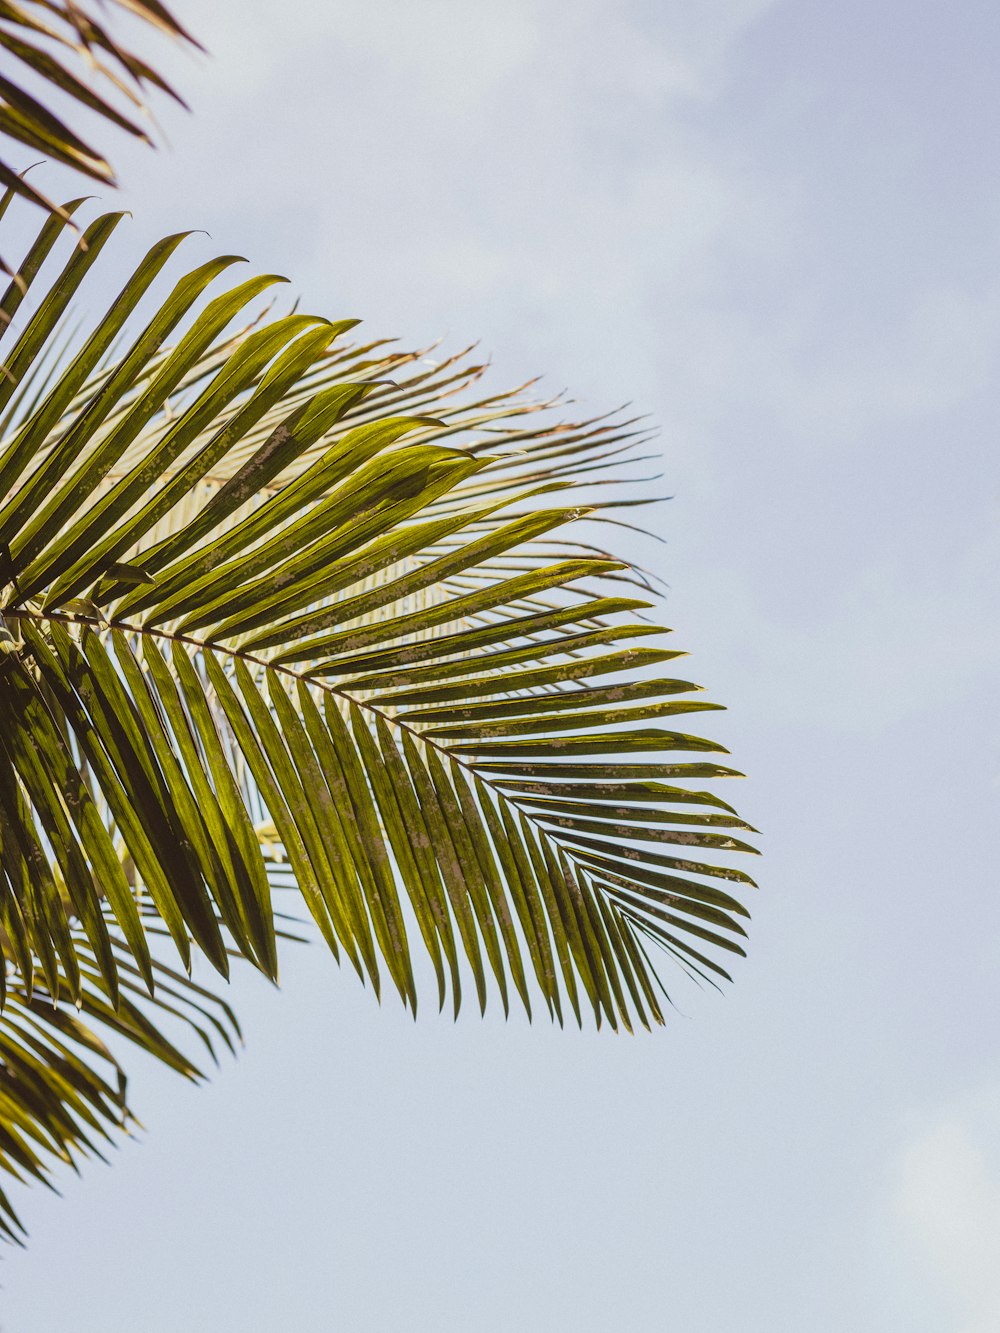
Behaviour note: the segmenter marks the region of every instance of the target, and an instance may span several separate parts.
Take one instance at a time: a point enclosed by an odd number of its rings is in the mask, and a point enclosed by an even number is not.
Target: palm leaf
[[[265,826],[330,948],[379,993],[386,982],[416,1011],[415,939],[427,950],[441,1005],[450,991],[455,1012],[470,978],[481,1009],[494,985],[505,1010],[512,999],[618,1027],[664,1021],[651,945],[698,979],[727,977],[723,959],[742,952],[745,873],[729,864],[749,827],[702,782],[731,774],[719,746],[675,725],[712,707],[661,669],[680,655],[644,617],[651,580],[586,536],[615,503],[592,498],[595,486],[623,480],[648,436],[642,423],[621,416],[572,424],[524,390],[500,396],[479,389],[483,367],[467,354],[441,360],[344,338],[357,323],[256,311],[273,276],[233,283],[229,255],[179,275],[164,296],[156,293],[182,237],[155,245],[93,327],[83,327],[41,384],[35,369],[63,333],[70,303],[119,222],[111,215],[93,220],[51,280],[41,280],[62,241],[59,219],[48,222],[21,271],[32,276],[3,299],[24,306],[20,332],[9,329],[0,392],[0,585],[0,825],[5,959],[12,972],[39,971],[50,991],[75,1000],[84,989],[80,939],[113,1007],[122,996],[121,948],[148,988],[157,979],[141,908],[151,904],[187,968],[195,946],[225,975],[232,949],[275,976],[274,867],[258,834]]]
[[[147,117],[146,92],[150,87],[180,100],[165,79],[118,39],[106,25],[105,14],[109,4],[167,36],[194,42],[159,0],[110,0],[100,5],[81,0],[0,0],[0,43],[8,68],[0,73],[0,134],[104,184],[114,184],[113,170],[103,153],[90,145],[52,105],[64,102],[74,123],[81,107],[99,119],[147,143],[152,141],[142,121]],[[0,161],[0,185],[51,211],[61,211],[10,164],[5,155]]]
[[[121,1132],[129,1133],[139,1125],[127,1102],[127,1077],[107,1041],[126,1041],[193,1082],[204,1078],[200,1068],[167,1031],[173,1029],[192,1038],[215,1064],[221,1049],[235,1050],[241,1034],[234,1013],[223,1000],[158,959],[151,964],[157,991],[153,999],[132,961],[131,951],[110,922],[109,936],[119,979],[118,994],[112,999],[85,934],[73,932],[79,975],[76,1004],[66,1003],[42,973],[3,975],[4,1004],[0,1035],[0,1168],[17,1182],[51,1184],[52,1169],[60,1163],[77,1169],[81,1160],[92,1155],[102,1158]],[[10,1195],[0,1189],[0,1236],[20,1244],[25,1231]]]

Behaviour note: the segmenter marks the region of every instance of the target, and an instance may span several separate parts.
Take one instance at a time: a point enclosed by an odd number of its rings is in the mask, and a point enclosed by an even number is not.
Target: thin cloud
[[[995,1333],[1000,1326],[1000,1082],[974,1096],[948,1106],[913,1132],[899,1152],[894,1207],[900,1253],[914,1287],[941,1307],[943,1333]]]

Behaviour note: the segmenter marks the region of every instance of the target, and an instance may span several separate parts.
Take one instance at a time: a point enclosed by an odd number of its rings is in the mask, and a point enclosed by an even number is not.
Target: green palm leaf
[[[733,773],[716,759],[722,747],[676,728],[675,720],[714,708],[661,668],[679,656],[643,618],[649,579],[595,544],[564,536],[568,524],[602,517],[590,489],[635,457],[646,432],[622,417],[566,425],[525,394],[477,395],[481,369],[466,354],[440,362],[378,343],[345,343],[356,321],[253,314],[273,276],[232,283],[230,256],[181,274],[164,296],[151,291],[183,237],[154,246],[103,316],[43,371],[75,294],[119,223],[114,214],[95,220],[48,281],[63,222],[47,222],[2,304],[24,315],[7,333],[0,401],[6,428],[0,448],[0,880],[5,966],[29,989],[36,974],[51,994],[79,1000],[92,972],[115,1008],[123,997],[122,950],[148,989],[157,981],[143,911],[154,911],[187,968],[195,946],[225,975],[233,949],[272,977],[278,972],[269,836],[330,948],[380,994],[386,982],[416,1011],[415,940],[428,952],[441,1005],[471,981],[481,1009],[494,985],[505,1010],[512,999],[617,1027],[663,1021],[651,945],[696,978],[727,977],[723,959],[742,952],[745,873],[729,864],[749,827],[701,782]]]
[[[118,39],[106,25],[108,4],[89,3],[85,0],[0,0],[0,48],[4,56],[4,68],[0,69],[0,133],[51,160],[58,161],[101,183],[114,184],[113,170],[104,155],[89,144],[53,106],[64,103],[73,122],[81,109],[140,140],[152,142],[142,121],[146,116],[146,88],[154,88],[180,100],[164,78]],[[159,0],[109,0],[110,5],[168,36],[194,42]],[[62,212],[10,165],[5,156],[0,161],[0,184],[49,210]]]
[[[110,922],[109,938],[120,984],[112,999],[85,934],[74,932],[74,946],[79,974],[76,1003],[68,1003],[42,973],[4,976],[3,1020],[0,1024],[0,1168],[17,1182],[51,1184],[52,1169],[59,1163],[77,1168],[83,1158],[103,1155],[122,1131],[128,1133],[139,1124],[127,1103],[127,1076],[107,1041],[126,1041],[192,1081],[200,1081],[204,1074],[166,1031],[168,1027],[197,1040],[202,1051],[215,1063],[221,1048],[234,1052],[241,1033],[234,1014],[223,1000],[158,959],[151,965],[157,992],[152,998],[131,959],[131,951]],[[0,1189],[0,1236],[20,1244],[24,1229],[10,1195]]]

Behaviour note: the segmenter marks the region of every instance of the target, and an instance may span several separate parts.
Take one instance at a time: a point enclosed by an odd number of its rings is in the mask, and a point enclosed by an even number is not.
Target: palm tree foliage
[[[0,304],[0,931],[4,990],[0,1165],[22,1175],[45,1175],[45,1160],[90,1151],[125,1110],[114,1064],[82,1016],[94,1018],[195,1076],[194,1066],[161,1032],[155,1015],[181,1012],[210,1046],[233,1038],[232,1016],[186,976],[198,951],[225,977],[237,956],[276,978],[280,921],[273,895],[288,872],[330,950],[379,995],[388,987],[417,1012],[417,950],[426,953],[438,1003],[457,1009],[469,988],[484,1011],[492,988],[502,1005],[630,1029],[664,1021],[653,947],[697,979],[726,978],[725,955],[742,953],[745,874],[730,863],[749,827],[703,782],[730,775],[721,747],[676,726],[710,708],[690,682],[668,674],[679,655],[647,619],[651,580],[596,542],[594,522],[625,501],[595,501],[593,489],[626,479],[647,432],[623,416],[567,423],[530,393],[488,394],[471,351],[442,360],[355,337],[356,322],[260,307],[277,276],[235,277],[233,255],[174,272],[183,235],[154,244],[105,311],[70,330],[68,313],[122,218],[100,215],[75,234],[76,201],[46,218]],[[3,1225],[17,1223],[1,1198]]]
[[[141,140],[151,142],[144,124],[146,88],[154,88],[180,100],[164,78],[110,30],[108,20],[116,15],[130,14],[148,28],[189,43],[193,40],[158,0],[9,0],[0,0],[0,47],[11,67],[10,74],[0,72],[0,133],[105,185],[115,182],[111,164],[51,107],[63,100],[75,119],[80,110]],[[0,183],[51,211],[55,206],[4,159],[0,158]]]
[[[86,937],[78,929],[73,931],[80,978],[77,1004],[68,1005],[53,993],[43,972],[9,979],[0,1029],[0,1167],[16,1180],[49,1183],[50,1165],[58,1160],[74,1165],[85,1155],[98,1155],[115,1140],[114,1132],[138,1123],[126,1105],[126,1075],[100,1032],[125,1040],[189,1079],[201,1080],[202,1070],[164,1032],[165,1023],[186,1030],[214,1063],[221,1046],[233,1052],[241,1034],[235,1015],[223,1000],[157,959],[153,964],[157,992],[151,996],[112,920],[108,933],[119,976],[118,991],[113,1003]],[[18,1243],[24,1228],[7,1193],[0,1189],[0,1234]]]

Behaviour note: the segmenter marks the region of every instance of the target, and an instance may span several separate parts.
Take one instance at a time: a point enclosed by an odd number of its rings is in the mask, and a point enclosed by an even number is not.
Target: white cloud
[[[304,7],[303,24],[342,50],[364,53],[379,70],[381,78],[401,75],[433,99],[437,109],[459,113],[473,110],[518,71],[529,65],[539,51],[541,36],[539,5],[521,0],[513,0],[503,5],[457,5],[451,0],[427,0],[418,6],[403,0],[385,0],[374,4],[328,3]]]
[[[509,344],[509,325],[531,325],[543,332],[533,355],[561,381],[586,377],[588,352],[601,358],[615,393],[641,392],[663,365],[654,330],[668,310],[670,325],[690,333],[693,310],[719,266],[762,248],[770,253],[785,230],[785,202],[737,161],[717,159],[673,113],[674,106],[716,98],[738,38],[775,0],[723,0],[698,8],[584,0],[570,9],[535,0],[483,7],[454,0],[298,3],[286,11],[281,43],[269,39],[271,0],[221,0],[210,8],[176,5],[215,53],[198,81],[177,70],[198,117],[170,119],[176,151],[153,162],[134,154],[123,174],[135,194],[183,223],[191,217],[262,262],[281,265],[312,301],[364,303],[366,313],[387,310],[393,326],[424,338],[453,327],[459,335],[486,333],[492,350]],[[493,307],[508,327],[484,330],[480,311]],[[649,347],[649,367],[635,367],[636,341]],[[548,346],[544,330],[554,320],[559,345]]]
[[[1000,1084],[946,1108],[914,1130],[900,1152],[897,1165],[894,1210],[900,1256],[910,1279],[912,1295],[938,1303],[947,1322],[940,1326],[943,1333],[995,1333],[1000,1327]]]
[[[289,206],[308,209],[295,257],[298,281],[324,269],[337,271],[342,246],[369,242],[357,271],[377,302],[382,274],[405,323],[414,311],[455,310],[492,299],[517,318],[542,325],[556,311],[565,362],[582,368],[594,327],[606,327],[617,345],[632,331],[649,346],[648,366],[607,363],[607,378],[635,392],[664,379],[671,384],[672,425],[701,432],[712,424],[711,403],[749,405],[815,445],[861,447],[865,435],[881,426],[946,410],[989,382],[1000,354],[1000,293],[927,275],[898,309],[859,311],[865,278],[860,274],[842,327],[830,316],[852,274],[832,278],[822,259],[827,217],[810,214],[809,183],[800,170],[767,166],[752,153],[720,150],[721,139],[679,112],[692,100],[703,110],[726,92],[726,76],[740,39],[776,7],[775,0],[719,0],[695,7],[672,0],[655,8],[613,0],[582,0],[570,10],[537,0],[485,6],[451,0],[300,3],[290,9],[281,46],[268,42],[270,0],[221,1],[198,20],[217,54],[195,99],[237,166],[226,178],[225,208],[286,226]],[[252,124],[255,166],[239,165]],[[748,294],[747,278],[769,290]],[[600,60],[594,61],[594,33],[600,33]]]
[[[776,5],[777,0],[713,0],[696,8],[670,0],[651,11],[616,0],[581,0],[569,9],[540,0],[509,0],[503,5],[470,5],[451,0],[428,0],[417,6],[406,0],[378,0],[362,6],[346,0],[315,0],[297,5],[287,16],[301,37],[369,56],[383,73],[415,74],[427,87],[437,106],[473,107],[513,75],[536,63],[548,81],[563,82],[586,68],[589,89],[626,82],[630,93],[649,100],[667,96],[706,97],[715,93],[729,51],[748,28]],[[270,9],[270,0],[252,0],[248,23],[245,6],[217,5],[209,21],[220,51],[239,26],[242,40],[267,26],[259,21]],[[593,35],[601,34],[601,60],[593,61]],[[244,22],[234,25],[229,11],[238,11]],[[263,41],[256,42],[259,53],[267,50]]]

